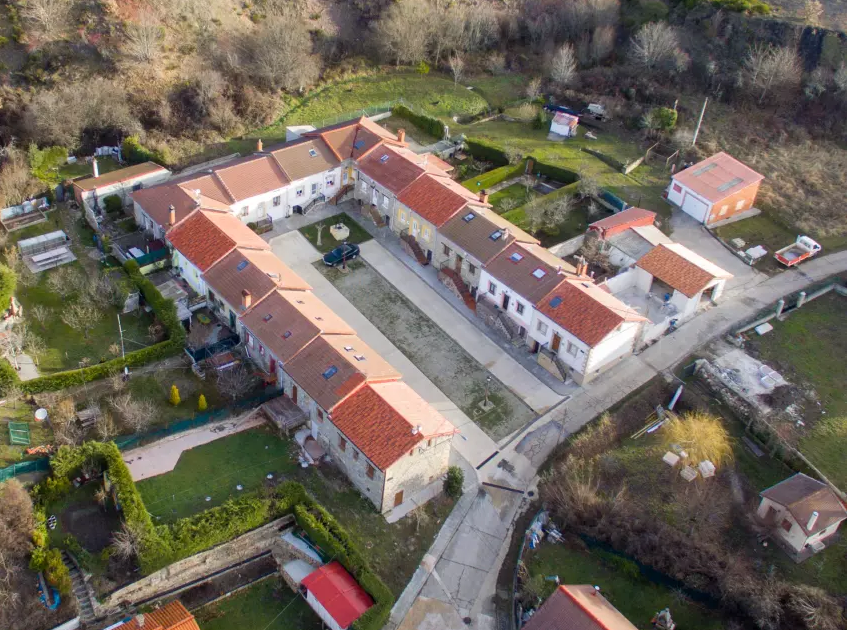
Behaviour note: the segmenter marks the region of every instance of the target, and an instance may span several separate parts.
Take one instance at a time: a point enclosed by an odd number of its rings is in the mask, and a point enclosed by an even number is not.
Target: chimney
[[[806,529],[810,532],[812,532],[820,513],[816,512],[818,511],[813,511],[809,518]]]
[[[556,266],[556,271],[557,275],[564,275],[563,272],[561,264]]]
[[[241,306],[244,311],[250,308],[252,304],[252,295],[248,290],[244,289],[241,294],[242,295],[241,300]]]
[[[502,231],[502,236],[503,240],[507,240],[508,239],[510,235],[510,231],[508,228],[504,228]]]
[[[398,142],[405,142],[406,129],[400,128],[397,132],[397,138]]]
[[[599,586],[596,585],[592,588],[594,589],[593,594],[595,597],[599,595],[601,590]]]
[[[135,620],[138,627],[139,628],[144,628],[145,618],[143,614],[139,614],[135,616]]]
[[[256,151],[261,153],[263,150],[263,143],[261,139],[258,139],[256,145]]]
[[[92,159],[93,178],[98,178],[99,176],[99,168],[98,163],[96,157]]]
[[[169,224],[168,222],[169,227],[173,227],[175,225],[176,219],[175,207],[171,204],[169,207]]]
[[[486,190],[482,190],[480,191],[479,192],[479,201],[484,204],[488,203],[489,195]]]
[[[420,425],[418,425],[412,428],[412,435],[416,435],[421,432],[422,426]]]
[[[201,205],[201,190],[199,189],[195,189],[194,192],[196,205],[199,206]]]

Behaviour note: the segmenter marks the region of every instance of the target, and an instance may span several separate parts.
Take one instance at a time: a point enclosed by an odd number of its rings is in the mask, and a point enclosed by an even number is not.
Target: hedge
[[[502,166],[462,182],[462,185],[469,190],[476,192],[488,189],[495,185],[523,174],[525,170],[525,161],[522,161],[515,165]]]
[[[532,173],[544,176],[567,185],[575,183],[580,179],[576,172],[555,165],[544,163],[529,155],[528,160],[533,160]]]
[[[499,147],[488,142],[480,138],[466,138],[467,151],[476,159],[491,162],[499,166],[508,166],[510,162],[504,151]]]
[[[440,140],[445,136],[446,128],[442,121],[434,117],[423,114],[419,114],[414,112],[409,108],[403,105],[395,105],[391,110],[393,115],[407,120],[417,127],[435,138]]]
[[[550,203],[559,197],[566,195],[576,195],[578,192],[578,182],[574,182],[559,189],[547,195],[535,199],[535,203],[539,203],[543,204]],[[522,229],[527,230],[525,209],[525,205],[513,209],[501,215],[504,219],[516,225]]]
[[[122,144],[122,155],[124,159],[131,163],[140,163],[150,161],[166,166],[171,162],[171,157],[166,149],[162,150],[151,150],[141,145],[138,135],[133,135],[126,138]]]
[[[182,352],[186,337],[186,332],[178,317],[176,307],[172,300],[164,298],[154,284],[140,273],[138,263],[134,260],[128,260],[123,266],[131,280],[143,295],[145,300],[169,332],[169,340],[128,353],[124,356],[84,368],[62,372],[19,383],[20,387],[26,393],[31,394],[58,390],[107,377],[121,371],[126,367],[135,367],[166,358]],[[6,361],[0,361],[0,388],[8,387],[10,378],[14,377],[13,383],[18,383],[20,377]]]

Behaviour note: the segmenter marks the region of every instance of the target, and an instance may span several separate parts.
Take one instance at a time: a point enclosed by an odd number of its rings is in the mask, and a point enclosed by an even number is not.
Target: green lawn
[[[845,388],[845,375],[847,371],[847,299],[832,292],[806,305],[782,322],[771,320],[775,330],[767,335],[750,340],[765,362],[779,369],[788,380],[800,386],[809,386],[816,391],[825,414],[817,421],[800,441],[800,450],[841,488],[847,487],[847,470],[844,465],[844,454],[847,450],[847,392]]]
[[[324,228],[321,233],[322,240],[321,245],[317,245],[317,223],[306,226],[300,229],[300,231],[306,239],[322,253],[326,253],[340,245],[340,242],[335,240],[330,231],[330,226],[335,224],[342,223],[350,229],[350,234],[346,242],[353,244],[359,244],[372,239],[371,235],[346,213],[343,213],[322,221]]]
[[[715,231],[719,237],[728,243],[735,238],[739,238],[746,242],[744,250],[760,244],[768,250],[768,255],[756,265],[757,269],[766,272],[776,272],[786,269],[773,258],[773,254],[778,250],[794,242],[797,235],[786,227],[770,219],[767,213],[763,213],[757,216],[719,227]]]
[[[183,453],[175,469],[169,473],[138,482],[137,486],[147,507],[157,523],[171,522],[177,518],[194,514],[224,502],[228,498],[261,488],[268,473],[272,473],[275,480],[290,479],[300,482],[347,530],[369,560],[372,567],[393,591],[399,596],[453,505],[452,501],[443,496],[427,504],[419,520],[412,517],[390,525],[360,493],[338,472],[331,466],[300,468],[296,458],[297,447],[288,439],[282,439],[267,426],[238,433]],[[242,492],[236,489],[237,484],[244,486]]]
[[[492,205],[494,210],[500,215],[505,211],[503,207],[504,202],[511,203],[513,208],[520,207],[529,201],[533,195],[531,192],[527,193],[526,187],[522,184],[518,183],[507,187],[497,192],[490,195],[489,201]]]
[[[59,182],[69,179],[74,179],[93,175],[92,165],[83,159],[79,159],[76,164],[66,164],[58,169],[58,176],[55,181]],[[98,170],[101,175],[119,169],[123,166],[115,160],[109,157],[98,157]]]
[[[522,161],[517,164],[499,167],[463,181],[462,185],[469,190],[476,192],[489,189],[494,186],[506,180],[521,176],[524,173],[526,162]]]
[[[271,577],[263,580],[221,601],[193,612],[202,630],[321,630],[322,626],[320,619],[302,597],[294,593],[281,581]]]
[[[30,287],[17,286],[16,296],[21,303],[29,328],[45,342],[46,350],[38,356],[38,369],[43,374],[78,368],[82,359],[87,358],[93,364],[113,357],[109,350],[110,345],[121,343],[117,317],[119,310],[111,306],[99,310],[99,318],[86,337],[63,322],[61,316],[71,296],[63,297],[49,288],[48,280],[51,275],[57,273],[58,269],[40,273],[37,284]],[[153,343],[148,337],[148,327],[153,321],[152,316],[139,311],[138,313],[122,315],[121,320],[126,347],[133,350]],[[42,324],[32,316],[32,309],[37,304],[49,309],[49,316]],[[81,274],[85,271],[78,261],[61,267],[64,269],[72,269]]]
[[[30,456],[25,453],[26,445],[11,445],[8,427],[8,422],[29,422],[30,434],[30,446],[35,446],[53,443],[52,431],[47,423],[34,421],[34,408],[23,402],[19,402],[14,407],[10,401],[0,408],[0,469],[12,464],[27,460],[36,459],[43,456],[38,455]]]
[[[555,582],[545,581],[544,577],[558,575],[561,584],[588,584],[600,586],[602,594],[639,629],[647,630],[653,627],[650,621],[655,614],[668,606],[679,629],[704,630],[723,628],[719,613],[697,604],[682,600],[667,587],[650,581],[639,574],[635,564],[601,551],[589,551],[563,544],[542,543],[537,549],[527,552],[524,559],[534,583],[541,585],[545,597],[555,590]]]
[[[503,74],[501,75],[482,75],[469,79],[464,82],[473,87],[476,92],[486,99],[493,110],[504,107],[522,99],[524,90],[529,80],[526,75],[518,74]]]
[[[216,387],[214,377],[207,375],[206,379],[202,380],[193,375],[189,370],[184,373],[170,378],[144,374],[134,375],[129,382],[128,390],[136,398],[150,401],[157,407],[153,424],[165,424],[172,421],[181,420],[194,417],[198,412],[198,401],[201,393],[205,396],[207,405],[207,412],[227,405],[228,401],[222,398]],[[172,384],[176,384],[180,394],[181,401],[179,405],[175,406],[169,403],[170,389]]]

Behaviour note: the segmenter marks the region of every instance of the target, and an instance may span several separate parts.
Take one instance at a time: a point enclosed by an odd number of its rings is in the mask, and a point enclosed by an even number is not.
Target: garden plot
[[[501,383],[482,365],[460,347],[454,340],[371,267],[365,264],[357,265],[347,274],[326,270],[321,263],[316,265],[345,297],[368,319],[454,403],[494,439],[499,439],[526,425],[535,415],[531,409]],[[486,412],[480,407],[487,397],[493,406]]]

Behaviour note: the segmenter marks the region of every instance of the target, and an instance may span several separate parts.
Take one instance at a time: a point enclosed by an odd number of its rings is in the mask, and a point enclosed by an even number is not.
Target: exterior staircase
[[[329,204],[333,205],[337,205],[343,200],[346,195],[354,190],[353,184],[349,184],[342,187],[337,194],[330,199]]]
[[[471,294],[469,289],[458,273],[453,269],[448,266],[444,266],[439,271],[438,278],[448,289],[464,302],[471,311],[476,312],[476,301]]]
[[[519,330],[517,324],[513,321],[485,295],[481,295],[477,303],[476,313],[486,324],[493,328],[501,334],[508,340],[512,342],[519,338]]]
[[[569,377],[570,371],[567,365],[557,356],[554,357],[554,362],[563,380],[563,382],[567,382]]]
[[[423,266],[425,266],[429,264],[425,254],[416,240],[416,239],[409,234],[405,232],[400,236],[403,246],[403,247],[406,252],[413,257]]]
[[[387,225],[384,219],[380,214],[378,210],[373,204],[368,207],[368,213],[373,222],[379,228],[385,227]]]
[[[324,203],[326,200],[325,196],[322,194],[316,197],[310,201],[304,206],[302,208],[302,214],[305,215],[311,210],[319,203]]]
[[[67,551],[62,551],[62,559],[69,572],[72,584],[72,590],[78,604],[79,615],[81,624],[84,626],[96,620],[95,605],[93,594],[85,578],[81,569],[76,561]]]

